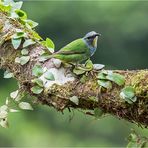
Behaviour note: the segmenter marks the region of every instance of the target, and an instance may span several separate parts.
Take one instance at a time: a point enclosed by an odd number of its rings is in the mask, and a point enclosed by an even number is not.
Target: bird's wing
[[[86,44],[83,40],[84,39],[78,39],[68,44],[62,48],[56,53],[61,54],[68,55],[71,54],[80,54],[85,53],[89,50]]]

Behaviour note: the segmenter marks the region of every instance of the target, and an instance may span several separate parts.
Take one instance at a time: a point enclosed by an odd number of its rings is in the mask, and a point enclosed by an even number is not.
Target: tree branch
[[[11,36],[16,33],[16,29],[21,29],[25,31],[29,38],[34,39],[34,31],[28,29],[17,20],[15,19],[8,18],[7,15],[0,11],[0,55],[1,67],[4,69],[10,70],[18,81],[23,89],[27,91],[31,96],[36,96],[41,103],[46,105],[51,106],[61,111],[67,108],[78,108],[86,110],[93,110],[96,108],[100,108],[104,113],[108,113],[114,115],[120,119],[125,119],[131,122],[146,126],[148,125],[148,70],[136,70],[131,71],[113,70],[114,73],[119,73],[125,77],[125,83],[122,87],[112,82],[112,89],[101,89],[97,82],[98,78],[97,77],[102,70],[92,70],[82,75],[75,76],[71,71],[71,67],[63,66],[59,66],[58,60],[54,59],[50,59],[45,62],[39,62],[39,55],[46,49],[38,41],[35,45],[28,46],[30,59],[28,63],[24,65],[19,65],[21,64],[15,62],[16,57],[20,57],[21,53],[22,45],[16,50],[12,45],[11,40]],[[31,81],[36,77],[32,75],[32,69],[36,64],[40,64],[41,66],[45,67],[55,75],[55,81],[46,81],[42,76],[41,78],[44,83],[44,90],[39,94],[34,94],[31,89],[35,84]],[[123,100],[120,96],[120,91],[126,86],[132,86],[135,90],[135,94],[137,98],[136,102],[130,104]],[[71,99],[74,95],[79,102],[75,104]],[[85,80],[82,78],[85,74]],[[86,112],[87,115],[92,113]]]

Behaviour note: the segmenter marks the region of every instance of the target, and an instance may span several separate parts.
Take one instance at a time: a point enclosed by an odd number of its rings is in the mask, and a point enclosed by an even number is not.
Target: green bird
[[[96,31],[92,31],[88,33],[82,38],[78,39],[77,39],[68,44],[62,48],[58,51],[54,53],[53,54],[48,56],[48,60],[50,58],[55,58],[59,59],[64,62],[69,63],[79,63],[90,58],[95,52],[97,48],[97,45],[98,37],[102,35],[101,34],[94,32]]]

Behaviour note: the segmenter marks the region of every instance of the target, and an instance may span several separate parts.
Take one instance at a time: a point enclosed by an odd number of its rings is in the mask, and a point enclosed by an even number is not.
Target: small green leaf
[[[126,87],[122,89],[123,94],[124,92],[125,97],[129,98],[133,98],[135,95],[135,91],[133,87],[131,86],[126,86]]]
[[[30,30],[30,28],[34,28],[39,25],[38,24],[38,23],[34,21],[27,19],[29,20],[25,20],[26,24],[26,25]]]
[[[16,98],[15,99],[16,102],[20,101],[25,95],[25,92],[19,92]]]
[[[13,34],[12,37],[14,39],[19,39],[25,37],[27,37],[26,33],[25,33],[21,30],[19,29],[15,31],[18,33]]]
[[[103,112],[101,109],[97,108],[95,108],[94,111],[94,115],[96,119],[99,119],[101,116],[102,118]]]
[[[20,17],[14,12],[11,12],[10,17],[11,18],[15,18],[15,19]]]
[[[107,79],[105,74],[101,72],[100,72],[97,77],[98,79],[105,80]]]
[[[8,116],[8,112],[5,110],[1,110],[0,113],[0,119],[3,119],[7,117]]]
[[[46,37],[46,41],[42,41],[41,44],[47,48],[50,53],[53,53],[54,51],[55,46],[51,39],[47,38]]]
[[[41,65],[35,65],[32,70],[32,74],[35,76],[39,77],[40,76],[44,73],[43,69]]]
[[[133,87],[131,86],[125,86],[127,87],[123,88],[120,94],[120,97],[130,104],[133,104],[131,103],[136,102],[137,98],[135,95],[135,91]]]
[[[109,73],[106,77],[107,79],[114,82],[120,86],[124,84],[125,83],[125,79],[124,76],[121,75],[117,73]]]
[[[83,74],[87,71],[77,68],[76,66],[73,70],[73,72],[74,74],[79,75]]]
[[[31,30],[31,33],[34,39],[38,40],[42,40],[42,38],[38,33],[33,30]]]
[[[30,58],[30,56],[24,56],[20,57],[20,64],[23,65],[24,65],[29,62]]]
[[[9,5],[5,6],[1,4],[0,5],[0,11],[7,12],[9,13],[10,12],[12,7]]]
[[[35,79],[33,79],[32,82],[37,84],[38,86],[43,87],[43,81],[41,79],[37,78]]]
[[[137,101],[137,97],[135,95],[132,99],[131,97],[132,102],[136,102]]]
[[[71,102],[72,101],[74,104],[78,105],[79,104],[79,100],[77,96],[74,96],[69,98]]]
[[[6,79],[14,77],[13,73],[10,72],[6,70],[4,73],[4,78],[8,78]]]
[[[41,44],[42,45],[46,47],[46,41],[42,41],[40,42]]]
[[[12,38],[11,40],[12,42],[12,46],[13,44],[14,49],[18,49],[18,48],[21,44],[22,39],[20,38],[16,39]]]
[[[85,67],[90,70],[94,69],[93,68],[93,64],[91,60],[89,58],[85,63]]]
[[[10,97],[13,99],[15,99],[17,96],[19,92],[18,90],[15,91],[10,93]]]
[[[4,0],[3,4],[7,6],[11,6],[11,11],[13,11],[17,9],[21,9],[23,2],[22,1],[18,2],[14,2],[13,0]]]
[[[22,55],[28,55],[29,52],[28,49],[22,49],[21,52]]]
[[[21,9],[23,2],[21,1],[17,2],[12,3],[11,1],[12,9],[12,10]]]
[[[18,104],[19,108],[20,108],[24,110],[33,110],[32,106],[27,102],[21,102]]]
[[[27,47],[36,43],[36,42],[31,39],[27,39],[29,40],[25,40],[25,42],[23,44],[23,48]]]
[[[93,66],[95,70],[100,70],[104,68],[106,66],[102,64],[94,64]]]
[[[13,1],[13,0],[3,0],[3,4],[5,5],[9,5],[14,2]]]
[[[11,98],[12,98],[17,102],[21,100],[25,95],[26,94],[25,91],[21,91],[17,90],[18,91],[13,92],[10,94]],[[9,100],[8,99],[8,101],[9,101]]]
[[[112,90],[112,83],[109,81],[101,80],[99,80],[97,81],[99,85],[105,88],[110,90],[111,88]]]
[[[55,46],[52,40],[48,38],[46,38],[46,46],[51,53],[55,52],[54,51]]]
[[[27,19],[27,15],[26,12],[22,11],[24,10],[16,9],[15,12],[21,19]]]
[[[124,99],[124,100],[130,104],[133,104],[133,101],[132,103],[131,98],[129,98],[125,97],[124,93],[122,91],[120,94],[120,98]]]
[[[8,106],[7,105],[4,105],[0,106],[0,112],[3,111],[7,111],[8,110]]]
[[[43,88],[38,86],[35,86],[31,88],[31,91],[35,94],[40,94],[43,90]]]
[[[125,79],[124,76],[121,75],[117,73],[113,73],[112,71],[107,71],[103,70],[103,71],[99,73],[97,78],[103,80],[109,80],[119,85],[120,86],[124,84],[125,83]]]
[[[106,75],[108,75],[108,73],[112,73],[112,71],[103,70],[100,72]]]
[[[18,57],[15,58],[15,63],[20,63],[20,58]]]
[[[18,2],[14,2],[13,0],[4,0],[3,4],[7,6],[11,6],[11,14],[14,10],[18,9],[21,9],[23,2],[22,1]]]
[[[44,75],[45,79],[50,80],[55,80],[54,75],[52,73],[52,71],[51,73],[48,69],[48,71],[44,73]]]
[[[88,79],[89,78],[85,75],[82,75],[81,79],[80,80],[81,83],[85,83]]]

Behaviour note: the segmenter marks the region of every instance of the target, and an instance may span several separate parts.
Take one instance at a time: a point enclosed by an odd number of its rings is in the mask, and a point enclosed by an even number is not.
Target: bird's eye
[[[93,37],[87,37],[87,39],[91,39]]]
[[[87,39],[92,39],[96,37],[96,35],[91,36],[87,37]]]

